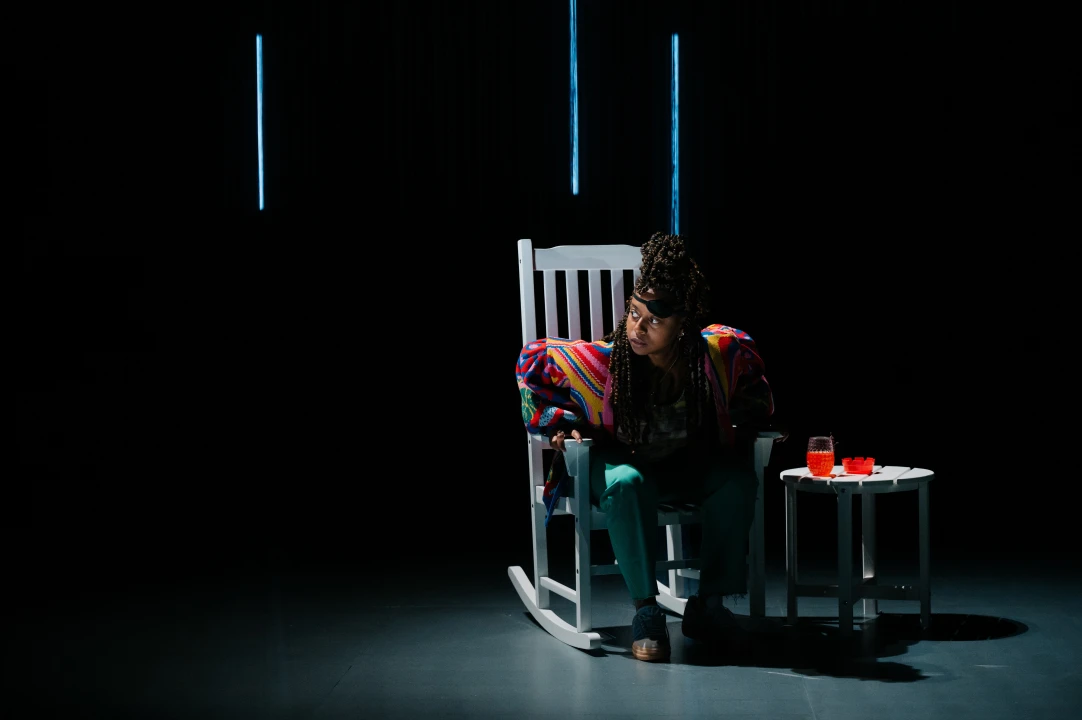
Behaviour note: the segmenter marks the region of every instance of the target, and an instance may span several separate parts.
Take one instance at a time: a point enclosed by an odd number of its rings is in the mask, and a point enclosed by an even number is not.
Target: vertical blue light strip
[[[264,210],[264,167],[263,144],[263,63],[262,40],[261,34],[256,34],[257,96],[257,126],[258,160],[259,202],[259,211]]]
[[[679,234],[679,93],[679,53],[678,34],[674,33],[672,37],[671,105],[671,142],[672,164],[671,197],[671,234]]]
[[[578,136],[578,103],[577,80],[577,15],[576,0],[570,0],[570,113],[571,135],[571,165],[572,175],[571,182],[573,195],[577,195],[579,191],[579,159]]]

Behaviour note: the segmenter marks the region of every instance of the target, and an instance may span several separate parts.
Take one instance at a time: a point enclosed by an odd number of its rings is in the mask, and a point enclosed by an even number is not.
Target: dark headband
[[[632,296],[637,301],[644,304],[653,315],[662,318],[667,318],[675,313],[682,314],[686,314],[686,308],[682,305],[673,305],[663,299],[645,300],[633,291]]]

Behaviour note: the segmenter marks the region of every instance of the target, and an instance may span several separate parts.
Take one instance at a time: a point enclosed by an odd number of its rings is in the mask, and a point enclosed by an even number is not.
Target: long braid
[[[627,308],[615,330],[603,339],[613,343],[610,369],[613,385],[612,403],[614,408],[616,428],[621,429],[629,439],[633,448],[642,442],[641,427],[638,421],[639,414],[635,412],[635,398],[631,386],[632,373],[631,366],[633,354],[626,334]]]
[[[681,335],[677,341],[677,351],[688,366],[688,387],[693,389],[693,401],[688,403],[688,428],[697,428],[708,409],[707,404],[709,398],[708,381],[702,361],[704,350],[700,327],[709,312],[710,289],[704,274],[687,252],[684,237],[656,232],[642,247],[641,275],[635,285],[636,293],[647,289],[662,290],[672,294],[687,309],[681,324]],[[641,429],[645,403],[638,402],[632,389],[634,382],[632,371],[633,356],[626,330],[627,316],[632,300],[628,297],[624,315],[616,328],[603,339],[613,343],[610,365],[613,387],[613,400],[616,428],[629,438],[632,449],[642,443]]]

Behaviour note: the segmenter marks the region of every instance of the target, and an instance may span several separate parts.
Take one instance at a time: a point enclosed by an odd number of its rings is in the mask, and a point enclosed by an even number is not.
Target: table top
[[[784,470],[780,473],[780,479],[788,485],[802,491],[836,493],[840,487],[844,487],[856,494],[872,492],[893,492],[917,489],[934,478],[934,473],[928,469],[903,466],[888,466],[874,465],[872,474],[846,474],[842,465],[835,465],[830,476],[810,476],[808,467],[801,467]]]

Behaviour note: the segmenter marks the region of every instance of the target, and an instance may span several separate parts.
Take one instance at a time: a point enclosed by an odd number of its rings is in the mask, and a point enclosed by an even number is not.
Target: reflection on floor
[[[343,718],[661,716],[695,717],[997,719],[1082,717],[1082,622],[1078,614],[1082,585],[1077,573],[1066,576],[1057,562],[939,557],[933,573],[932,626],[922,632],[917,602],[880,601],[878,618],[859,623],[850,641],[837,636],[835,599],[801,599],[797,625],[785,625],[785,568],[769,567],[767,619],[750,624],[757,640],[745,653],[718,653],[682,637],[679,617],[669,619],[674,653],[667,664],[634,661],[629,652],[631,609],[619,576],[595,578],[594,626],[606,634],[602,650],[585,652],[562,645],[533,621],[512,589],[506,566],[494,563],[367,575],[343,571],[209,579],[182,587],[164,586],[39,609],[32,624],[19,626],[31,643],[32,667],[21,688],[41,716],[86,717]],[[807,563],[805,578],[828,577],[828,567]],[[556,597],[553,608],[570,613],[570,603]],[[894,572],[888,564],[879,570],[886,583]]]

